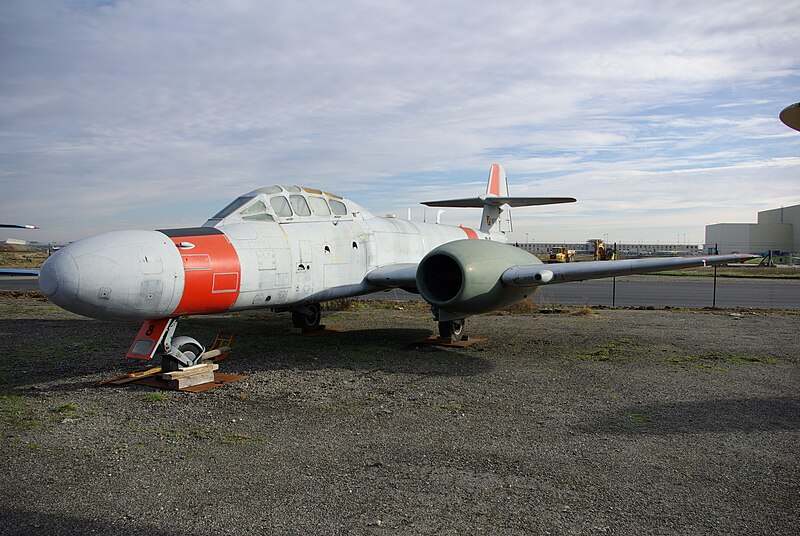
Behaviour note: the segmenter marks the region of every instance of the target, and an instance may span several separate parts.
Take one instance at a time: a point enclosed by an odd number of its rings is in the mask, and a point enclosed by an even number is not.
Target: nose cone
[[[164,234],[154,231],[118,231],[93,236],[71,244],[59,250],[42,265],[39,278],[40,289],[54,304],[78,314],[100,319],[132,319],[141,320],[167,317],[176,309],[183,291],[183,269],[180,254],[170,239]]]
[[[76,298],[79,286],[79,277],[77,265],[73,256],[65,249],[60,249],[45,261],[40,270],[38,281],[40,289],[53,303],[64,308]]]

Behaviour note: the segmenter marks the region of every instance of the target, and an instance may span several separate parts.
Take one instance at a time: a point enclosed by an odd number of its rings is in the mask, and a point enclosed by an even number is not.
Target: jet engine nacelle
[[[541,264],[540,260],[533,255],[517,247],[502,243],[484,240],[460,240],[442,245],[429,252],[420,263],[416,275],[416,285],[423,298],[432,305],[456,318],[489,312],[515,303],[523,299],[533,291],[529,288],[511,287],[502,284],[501,275],[511,267],[524,264]]]

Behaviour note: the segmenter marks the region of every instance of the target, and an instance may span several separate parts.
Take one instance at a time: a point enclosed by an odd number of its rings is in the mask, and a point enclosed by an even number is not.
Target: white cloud
[[[745,216],[755,205],[796,200],[788,181],[798,176],[798,138],[776,120],[779,109],[796,100],[799,10],[784,2],[611,2],[459,4],[420,2],[167,3],[151,1],[59,3],[6,2],[0,8],[0,172],[2,220],[36,220],[45,236],[61,239],[118,226],[159,227],[163,223],[192,225],[204,219],[187,207],[221,205],[237,194],[272,182],[309,184],[348,194],[377,212],[403,212],[406,205],[458,191],[468,195],[462,182],[471,181],[479,194],[490,161],[503,161],[516,193],[527,195],[575,195],[585,208],[552,209],[562,228],[571,226],[585,209],[599,226],[632,225],[644,232],[670,236],[670,216],[685,226],[690,220],[678,211],[689,203],[698,208],[691,225],[705,224],[740,208]],[[654,205],[662,209],[634,211],[637,220],[620,217],[618,211]],[[167,204],[171,210],[156,222],[151,208]],[[519,213],[517,227],[538,222]]]

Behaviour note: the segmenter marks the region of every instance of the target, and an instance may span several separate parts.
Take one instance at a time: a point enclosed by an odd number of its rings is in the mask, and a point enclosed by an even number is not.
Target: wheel
[[[178,343],[177,349],[189,359],[193,362],[205,351],[202,345],[190,337],[178,337],[172,341]],[[179,370],[180,367],[187,366],[179,361],[175,357],[165,353],[162,357],[162,365],[161,363],[162,372],[171,372]]]
[[[463,339],[464,331],[464,319],[449,321],[439,322],[439,332],[441,337],[445,338],[449,338],[451,342],[457,342]]]
[[[320,304],[314,303],[306,306],[310,312],[309,314],[305,314],[298,312],[292,312],[292,320],[294,327],[302,329],[304,331],[314,331],[319,329],[321,320],[321,311]]]
[[[173,356],[167,354],[163,354],[161,358],[161,368],[162,372],[173,372],[179,370],[183,363],[178,362]]]

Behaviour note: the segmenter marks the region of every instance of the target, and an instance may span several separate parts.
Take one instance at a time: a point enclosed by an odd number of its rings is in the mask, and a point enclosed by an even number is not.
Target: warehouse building
[[[758,212],[757,223],[723,223],[707,225],[705,231],[705,245],[707,253],[714,253],[716,247],[720,254],[737,253],[746,253],[765,254],[770,251],[785,253],[800,252],[800,205],[795,205]]]

